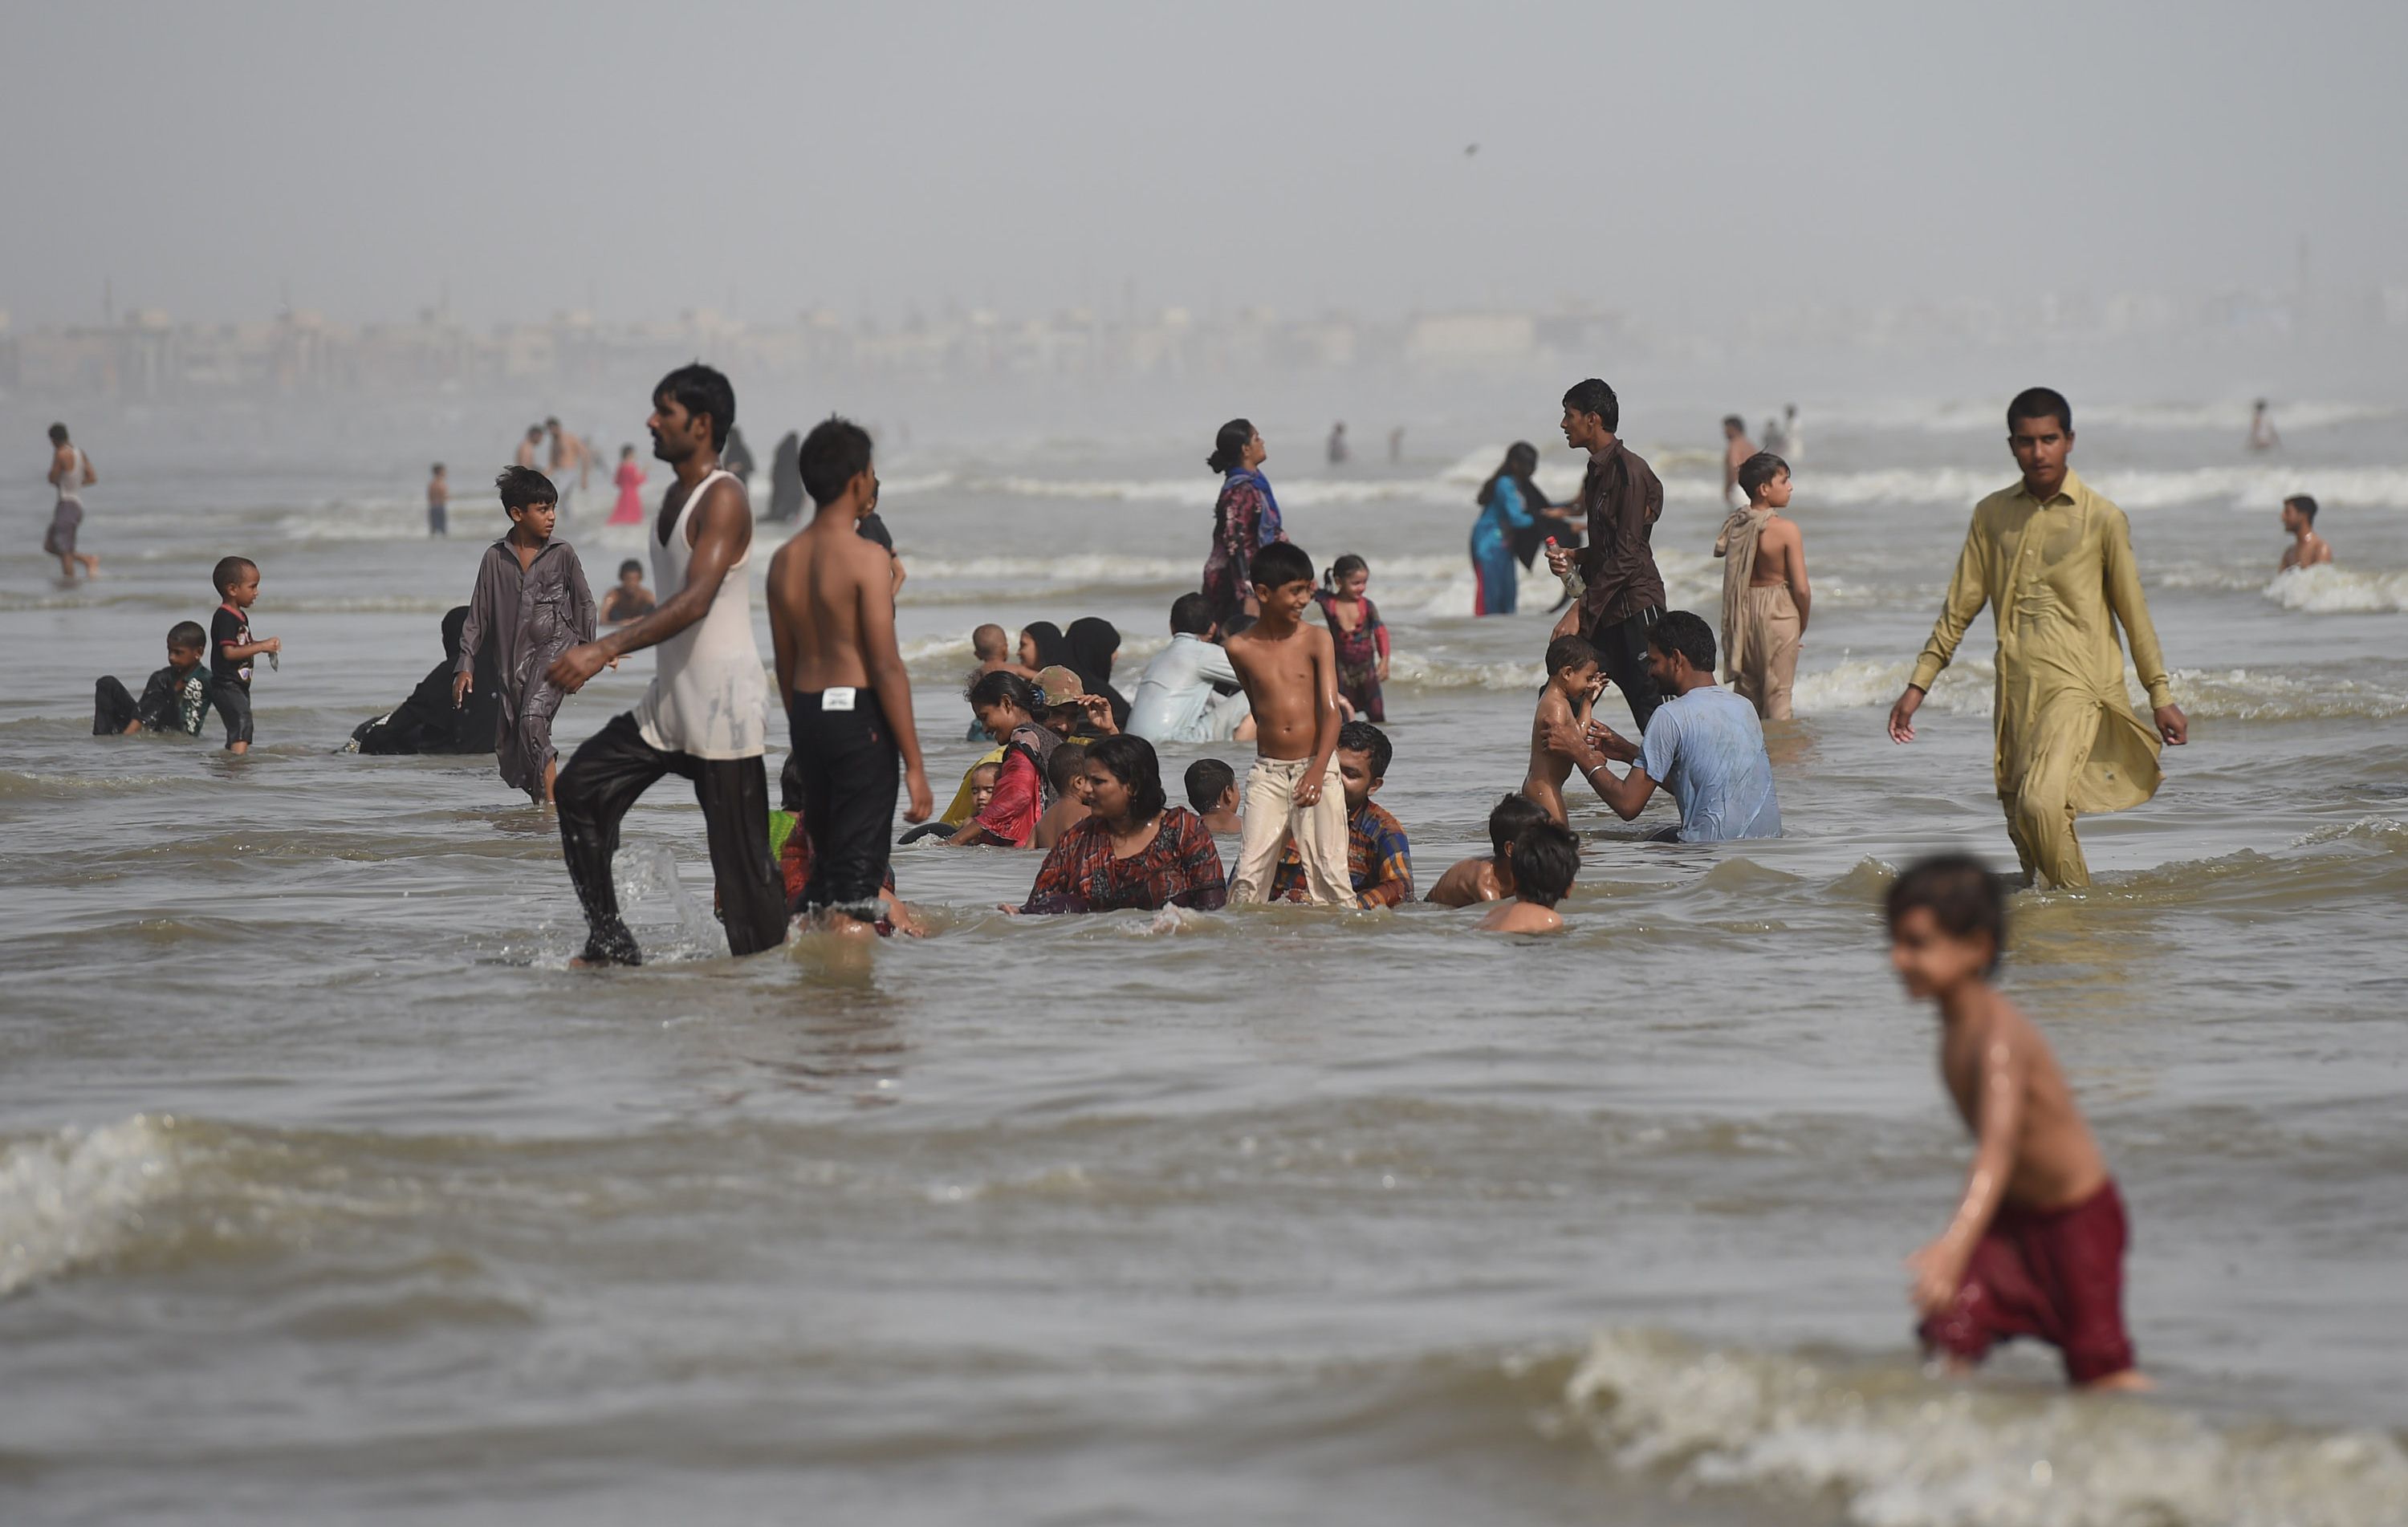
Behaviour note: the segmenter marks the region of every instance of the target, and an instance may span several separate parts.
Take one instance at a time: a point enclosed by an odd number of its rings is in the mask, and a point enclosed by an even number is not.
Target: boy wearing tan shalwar
[[[1749,506],[1729,515],[1717,539],[1713,553],[1725,562],[1722,609],[1724,677],[1736,693],[1751,702],[1762,721],[1792,720],[1792,692],[1802,636],[1811,611],[1811,592],[1799,527],[1774,512],[1788,506],[1792,487],[1786,464],[1770,452],[1757,452],[1740,467],[1737,483],[1749,495]]]

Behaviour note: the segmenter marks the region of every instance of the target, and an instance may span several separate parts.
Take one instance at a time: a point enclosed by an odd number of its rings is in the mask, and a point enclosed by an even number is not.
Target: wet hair
[[[212,572],[212,586],[222,597],[246,570],[256,572],[257,564],[249,559],[239,556],[230,555],[221,559],[215,565]]]
[[[430,470],[432,475],[440,475],[446,472],[446,464],[440,461],[432,464]]]
[[[1347,553],[1340,556],[1323,573],[1322,582],[1324,588],[1335,592],[1343,581],[1358,572],[1369,574],[1368,563],[1358,554]]]
[[[980,676],[968,688],[966,697],[974,709],[1010,705],[1016,706],[1033,717],[1039,709],[1039,697],[1034,688],[1027,680],[1013,673],[999,670]]]
[[[1695,613],[1684,610],[1673,610],[1666,613],[1648,634],[1648,645],[1667,654],[1683,656],[1697,671],[1711,676],[1714,666],[1716,649],[1713,632],[1705,621]]]
[[[2286,507],[2296,508],[2312,526],[2318,512],[2318,507],[2315,498],[2307,494],[2293,494],[2284,500]]]
[[[626,559],[621,564],[618,569],[618,574],[622,578],[630,571],[636,572],[640,577],[643,571],[643,564],[636,559]]]
[[[1185,771],[1183,778],[1185,792],[1192,808],[1200,814],[1213,809],[1225,793],[1236,785],[1237,777],[1231,765],[1218,758],[1204,758],[1193,762]]]
[[[1943,934],[1961,939],[1986,934],[1992,941],[1993,955],[1985,974],[1995,972],[2006,944],[2006,898],[2000,878],[1982,861],[1969,854],[1950,853],[1928,858],[1909,866],[1892,885],[1885,898],[1885,920],[1894,935],[1906,912],[1918,907],[1928,909]]]
[[[1580,861],[1579,840],[1570,829],[1547,818],[1523,827],[1512,841],[1512,867],[1517,899],[1552,908],[1570,889],[1576,878]]]
[[[1383,778],[1394,754],[1393,744],[1381,728],[1367,721],[1356,720],[1345,722],[1340,729],[1336,746],[1339,750],[1361,752],[1369,756],[1370,778],[1377,780]]]
[[[1592,378],[1577,383],[1563,395],[1563,406],[1571,412],[1597,415],[1608,433],[1618,430],[1619,404],[1613,390],[1603,380]]]
[[[1252,560],[1250,577],[1253,583],[1263,588],[1277,589],[1297,582],[1312,583],[1315,576],[1312,558],[1305,550],[1290,542],[1274,542],[1256,552]]]
[[[175,624],[166,635],[165,644],[169,649],[194,650],[204,649],[207,644],[207,632],[197,622],[187,621]]]
[[[533,468],[513,465],[503,470],[494,481],[505,508],[523,511],[540,505],[558,503],[557,488],[547,476]]]
[[[1211,630],[1213,622],[1213,607],[1211,599],[1200,592],[1193,592],[1181,595],[1172,605],[1169,615],[1169,627],[1172,633],[1201,635]]]
[[[653,402],[673,401],[690,415],[706,415],[710,419],[714,451],[723,449],[736,421],[736,396],[730,380],[716,369],[695,362],[668,372],[653,389]]]
[[[1010,636],[998,623],[987,622],[976,627],[971,635],[974,655],[982,661],[1009,655]]]
[[[1742,464],[1736,475],[1737,485],[1753,502],[1774,479],[1789,471],[1787,464],[1780,456],[1769,451],[1758,451]]]
[[[816,505],[824,506],[836,500],[853,478],[870,468],[873,455],[872,438],[859,425],[833,414],[813,428],[801,444],[798,465],[804,486]]]
[[[1736,430],[1743,434],[1745,430],[1745,421],[1741,416],[1734,414],[1725,416],[1722,421],[1723,426],[1727,430]]]
[[[69,439],[68,428],[62,422],[54,422],[48,428],[48,436],[54,445],[63,445],[67,443]]]
[[[1239,417],[1224,424],[1216,435],[1214,450],[1207,460],[1207,465],[1211,471],[1225,475],[1241,465],[1244,452],[1256,433],[1250,421]]]
[[[1130,820],[1148,822],[1160,815],[1166,805],[1166,795],[1161,781],[1157,756],[1151,742],[1128,733],[1102,738],[1084,749],[1082,762],[1101,764],[1131,792]],[[1054,755],[1081,750],[1064,748]]]
[[[1584,637],[1576,634],[1569,634],[1552,639],[1544,653],[1544,665],[1549,676],[1569,668],[1574,668],[1601,661],[1593,646]]]
[[[1072,746],[1063,746],[1055,749],[1047,756],[1044,766],[1047,779],[1056,798],[1070,794],[1073,780],[1082,773],[1089,749]]]
[[[1543,806],[1520,792],[1507,792],[1490,811],[1487,827],[1493,856],[1502,858],[1511,850],[1524,830],[1535,823],[1552,821],[1552,817]]]
[[[2012,400],[2007,410],[2008,428],[2012,434],[2018,421],[2054,417],[2068,434],[2073,429],[2070,405],[2061,393],[2048,388],[2035,387],[2024,390]]]

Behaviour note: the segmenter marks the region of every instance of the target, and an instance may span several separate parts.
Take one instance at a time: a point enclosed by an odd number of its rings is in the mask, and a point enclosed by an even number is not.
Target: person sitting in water
[[[372,756],[431,754],[492,755],[495,747],[502,684],[492,644],[486,644],[476,654],[474,685],[462,707],[452,706],[452,692],[469,607],[461,605],[442,617],[440,631],[444,658],[394,710],[364,722],[352,732],[347,750]]]
[[[114,675],[101,678],[95,683],[94,735],[129,735],[147,731],[200,736],[209,710],[210,679],[204,664],[208,635],[197,622],[186,621],[172,627],[165,639],[167,664],[151,675],[138,702]]]
[[[1660,704],[1645,727],[1642,744],[1633,745],[1594,721],[1586,731],[1562,719],[1550,724],[1550,744],[1569,754],[1602,799],[1626,821],[1636,818],[1658,784],[1670,791],[1681,808],[1682,824],[1663,835],[1692,843],[1779,836],[1783,831],[1770,765],[1754,705],[1714,683],[1715,647],[1712,628],[1694,612],[1669,611],[1648,634],[1649,673],[1657,692],[1674,697]],[[1609,759],[1634,765],[1618,779],[1604,765]]]
[[[2277,572],[2332,563],[2333,557],[2329,545],[2314,528],[2319,507],[2313,496],[2302,493],[2286,497],[2282,505],[2281,521],[2283,529],[2294,538],[2284,553]]]
[[[1224,649],[1211,639],[1214,628],[1211,601],[1201,592],[1189,592],[1175,599],[1169,613],[1170,643],[1150,660],[1137,683],[1125,730],[1156,743],[1250,740],[1252,733],[1251,706]]]
[[[1233,767],[1223,760],[1209,758],[1194,761],[1185,772],[1183,783],[1191,806],[1214,834],[1239,834],[1241,830],[1240,812],[1241,799]]]
[[[1110,682],[1113,663],[1120,645],[1120,635],[1111,622],[1096,617],[1082,617],[1073,621],[1065,634],[1070,656],[1069,667],[1077,674],[1086,693],[1102,697],[1108,703],[1116,729],[1126,731],[1132,704]]]
[[[1104,696],[1088,692],[1075,671],[1066,666],[1053,666],[1040,670],[1036,682],[1039,710],[1037,720],[1062,738],[1086,740],[1120,734],[1120,730],[1108,699]]]
[[[1413,900],[1409,839],[1394,817],[1369,799],[1382,786],[1394,749],[1384,733],[1368,721],[1353,721],[1341,725],[1333,760],[1340,779],[1348,829],[1347,862],[1354,906],[1368,910]],[[1308,899],[1304,863],[1296,845],[1291,841],[1273,877],[1271,899],[1301,902]]]
[[[986,806],[942,841],[956,846],[990,844],[1014,848],[1031,847],[1037,823],[1050,799],[1044,765],[1063,741],[1061,735],[1037,721],[1041,699],[1033,686],[1011,672],[1000,671],[985,675],[971,687],[968,699],[982,725],[1003,749],[997,784]]]
[[[778,863],[789,920],[809,920],[810,908],[807,897],[815,858],[811,837],[802,822],[804,800],[803,768],[800,757],[790,751],[781,775],[781,806],[769,814],[770,848]],[[891,862],[883,874],[878,896],[881,913],[870,926],[882,937],[899,932],[913,937],[926,936],[930,930],[899,897]],[[714,894],[714,915],[720,910]]]
[[[1449,868],[1424,899],[1436,904],[1454,907],[1513,897],[1517,891],[1512,849],[1520,834],[1534,821],[1554,820],[1545,807],[1516,792],[1506,793],[1489,814],[1487,829],[1492,847],[1491,856],[1463,859]]]
[[[1071,746],[1057,749],[1047,762],[1046,771],[1053,802],[1039,820],[1033,836],[1033,846],[1041,850],[1051,850],[1068,828],[1086,818],[1090,810],[1085,794],[1082,760],[1085,748]]]
[[[1212,835],[1193,810],[1167,804],[1154,749],[1143,738],[1126,735],[1102,738],[1081,753],[1091,815],[1069,828],[1045,859],[1021,913],[1037,914],[1158,909],[1171,905],[1206,912],[1223,907],[1226,898],[1225,872]]]
[[[605,593],[600,609],[600,621],[606,624],[620,624],[651,613],[657,606],[654,597],[643,583],[643,564],[637,560],[627,559],[619,565],[617,583]]]
[[[1580,857],[1578,839],[1573,833],[1549,817],[1527,823],[1512,845],[1512,862],[1516,868],[1514,899],[1502,902],[1481,920],[1479,931],[1536,934],[1561,931],[1565,923],[1555,908],[1575,881]]]

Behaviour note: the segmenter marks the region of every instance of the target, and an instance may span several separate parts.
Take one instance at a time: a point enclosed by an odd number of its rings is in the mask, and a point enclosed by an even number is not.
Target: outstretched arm
[[[648,614],[618,627],[597,639],[570,649],[551,665],[546,676],[562,690],[574,693],[599,670],[617,657],[658,644],[695,624],[708,612],[731,567],[748,549],[752,531],[749,506],[740,489],[731,478],[713,483],[696,511],[695,538],[685,585]]]
[[[1908,1260],[1914,1276],[1914,1303],[1927,1314],[1938,1313],[1954,1298],[1973,1250],[1994,1220],[2013,1169],[2014,1148],[2020,1130],[2028,1066],[2027,1055],[2008,1038],[2000,1035],[1987,1043],[1980,1061],[1977,1146],[1960,1204],[1947,1230]]]
[[[1656,784],[1636,762],[1639,750],[1604,727],[1594,723],[1585,728],[1568,717],[1550,718],[1547,727],[1547,746],[1570,757],[1578,770],[1606,804],[1624,821],[1635,820],[1644,806]],[[1615,778],[1606,766],[1610,757],[1592,738],[1591,732],[1601,733],[1604,740],[1631,765],[1625,777]]]

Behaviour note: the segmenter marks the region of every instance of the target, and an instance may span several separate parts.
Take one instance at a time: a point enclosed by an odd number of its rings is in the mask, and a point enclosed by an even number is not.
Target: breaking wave
[[[2318,614],[2347,613],[2382,613],[2408,611],[2408,573],[2387,573],[2324,565],[2286,570],[2261,588],[2265,597],[2287,609]]]

